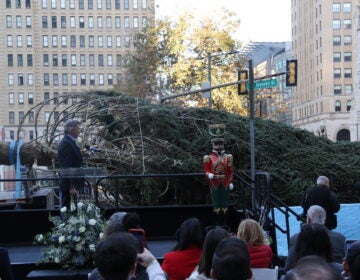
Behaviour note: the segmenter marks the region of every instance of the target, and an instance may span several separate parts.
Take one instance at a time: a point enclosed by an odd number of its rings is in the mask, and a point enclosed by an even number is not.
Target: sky
[[[251,41],[263,42],[291,41],[291,0],[155,0],[156,10],[157,16],[173,16],[186,10],[190,10],[197,14],[202,15],[217,9],[222,6],[238,14],[241,21],[241,26],[239,32],[239,39],[246,42]]]

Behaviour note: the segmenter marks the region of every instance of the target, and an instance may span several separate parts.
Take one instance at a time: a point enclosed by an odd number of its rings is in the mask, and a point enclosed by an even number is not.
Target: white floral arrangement
[[[92,258],[95,251],[96,245],[102,237],[104,228],[106,222],[102,217],[99,209],[95,204],[86,202],[78,202],[77,204],[71,203],[70,208],[64,207],[60,209],[61,216],[49,216],[49,220],[53,223],[53,227],[51,231],[45,234],[37,234],[34,239],[34,243],[44,245],[39,263],[54,263],[58,264],[65,269],[70,269],[78,267],[84,267],[92,264]]]

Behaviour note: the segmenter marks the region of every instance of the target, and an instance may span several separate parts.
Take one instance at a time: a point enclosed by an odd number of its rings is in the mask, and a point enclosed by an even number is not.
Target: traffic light
[[[248,75],[248,71],[246,70],[240,70],[242,71],[238,71],[238,81],[246,80],[246,82],[239,83],[238,86],[238,95],[244,95],[248,94],[247,85]]]
[[[286,63],[286,86],[297,86],[297,60],[287,60]]]

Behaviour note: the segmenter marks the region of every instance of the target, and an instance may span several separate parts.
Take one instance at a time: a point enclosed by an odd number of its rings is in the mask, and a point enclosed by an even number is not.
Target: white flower
[[[65,241],[65,237],[64,236],[60,236],[58,240],[59,243],[63,243]]]
[[[102,239],[104,235],[104,233],[102,232],[99,234],[99,238]]]
[[[95,250],[95,244],[90,244],[89,247],[90,251],[94,252]]]
[[[89,204],[86,211],[89,212],[93,210],[91,209],[93,209],[91,205]]]
[[[96,224],[98,222],[94,219],[90,219],[89,221],[89,225],[93,225],[92,226]]]
[[[73,239],[75,242],[78,242],[82,239],[78,236],[74,236]]]
[[[80,209],[84,206],[84,203],[82,202],[78,202],[77,204],[77,208]]]
[[[37,237],[37,241],[40,242],[44,239],[44,236],[41,234],[40,233]]]
[[[63,207],[59,210],[63,213],[65,213],[67,211],[67,207],[65,206]]]
[[[77,251],[81,251],[82,249],[82,245],[81,244],[77,244],[75,247],[76,252]]]
[[[75,203],[71,202],[70,205],[70,211],[72,212],[76,210],[76,208]]]
[[[80,234],[81,233],[85,232],[86,228],[83,226],[82,225],[79,229]]]
[[[60,259],[57,257],[54,258],[55,263],[60,263]]]

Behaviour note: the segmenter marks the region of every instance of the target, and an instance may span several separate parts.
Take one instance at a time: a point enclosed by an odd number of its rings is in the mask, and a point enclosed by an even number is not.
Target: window
[[[76,54],[71,54],[71,66],[76,66]]]
[[[34,132],[35,131],[31,130],[29,132],[29,139],[30,141],[34,140]],[[29,115],[29,123],[33,123],[35,121],[32,120],[31,122],[30,115],[30,114],[34,112],[30,112]]]
[[[75,0],[69,0],[69,5],[70,9],[75,9]]]
[[[61,9],[65,9],[66,7],[66,0],[60,0],[60,7]]]
[[[76,23],[75,18],[76,17],[72,16],[70,18],[70,28],[75,28],[76,27]]]
[[[98,36],[98,47],[101,48],[103,47],[103,36]]]
[[[68,75],[65,73],[63,73],[62,76],[62,85],[68,85]]]
[[[18,85],[24,85],[24,77],[23,73],[18,73]]]
[[[91,16],[89,16],[88,19],[88,28],[94,28],[94,18]]]
[[[15,134],[16,133],[12,130],[9,131],[9,136],[11,140],[14,140]]]
[[[49,111],[45,111],[44,114],[44,120],[46,124],[49,120],[50,118],[50,112]]]
[[[130,36],[125,36],[125,47],[130,47]]]
[[[86,62],[86,58],[85,54],[80,54],[80,66],[85,66]]]
[[[351,29],[352,27],[352,20],[350,19],[344,19],[344,29]]]
[[[66,16],[61,16],[61,28],[64,28],[62,29],[66,28]]]
[[[54,73],[53,76],[53,84],[54,86],[58,86],[59,84],[59,78],[57,73]]]
[[[95,74],[91,73],[93,74],[90,74],[90,79],[89,77],[90,82],[90,85],[95,85]]]
[[[19,92],[18,95],[18,102],[20,105],[24,104],[24,93],[23,92]]]
[[[25,7],[27,8],[31,8],[31,2],[30,1],[32,0],[25,0]]]
[[[102,54],[99,54],[98,57],[98,66],[103,67],[104,65],[104,58]]]
[[[111,0],[106,0],[106,9],[111,9]]]
[[[107,64],[108,66],[112,66],[113,65],[113,61],[112,56],[113,55],[109,54],[107,56]]]
[[[28,104],[30,105],[34,104],[34,96],[33,92],[29,92],[28,95]]]
[[[17,47],[22,47],[23,43],[22,45],[22,36],[21,35],[17,35]]]
[[[337,19],[334,19],[332,25],[333,29],[336,30],[341,28],[341,21]]]
[[[344,52],[344,61],[347,62],[351,62],[352,60],[352,52]]]
[[[112,74],[108,74],[108,85],[113,85],[113,75]]]
[[[351,84],[345,84],[344,87],[344,94],[347,95],[351,95],[353,92],[353,88]]]
[[[115,19],[115,28],[121,28],[121,17],[120,16],[116,16]]]
[[[14,74],[12,73],[8,73],[8,85],[10,86],[14,85]]]
[[[142,9],[147,9],[147,0],[142,0]]]
[[[142,17],[142,27],[147,27],[147,17]]]
[[[341,95],[342,93],[342,86],[340,85],[334,85],[334,94],[337,95]]]
[[[139,27],[139,23],[138,18],[139,17],[135,16],[133,18],[133,28],[138,28]]]
[[[11,15],[7,15],[6,18],[6,24],[7,28],[12,28],[12,16]]]
[[[84,35],[80,35],[79,40],[80,38],[80,46],[81,48],[85,48],[85,36]]]
[[[109,16],[107,16],[106,19],[106,26],[107,28],[111,28],[112,26],[112,18]]]
[[[90,48],[94,48],[94,36],[89,36],[89,46]]]
[[[351,109],[352,105],[352,101],[350,100],[348,100],[347,102],[347,106],[346,109],[348,113]]]
[[[34,84],[34,80],[33,75],[32,73],[28,73],[28,85],[32,85],[31,86]]]
[[[115,9],[120,9],[120,0],[115,0]]]
[[[62,66],[65,67],[67,66],[67,54],[62,54]]]
[[[99,85],[104,85],[104,74],[99,74]]]
[[[341,101],[337,100],[335,102],[335,110],[336,112],[340,112],[341,110]]]
[[[52,28],[57,28],[57,17],[56,16],[52,16],[51,19]]]
[[[52,46],[54,47],[58,47],[58,40],[57,35],[53,35],[52,38]]]
[[[127,10],[129,9],[129,0],[124,0],[124,9]]]
[[[121,54],[116,54],[116,65],[117,67],[121,67],[122,63],[122,58]]]
[[[50,82],[49,84],[49,74],[48,73],[44,73],[43,78],[43,82],[45,86],[49,86]]]
[[[89,66],[95,66],[95,55],[94,54],[90,54],[89,57]]]
[[[48,28],[48,23],[47,16],[42,16],[42,28]]]
[[[88,8],[89,10],[93,9],[93,1],[95,0],[88,0]]]
[[[102,9],[102,0],[97,0],[97,9]]]
[[[76,36],[75,35],[71,35],[70,38],[70,46],[73,48],[77,47],[76,46]]]
[[[52,58],[53,60],[53,66],[56,67],[58,66],[58,55],[57,54],[53,54]]]
[[[86,85],[86,74],[82,73],[81,75],[80,73],[80,85]]]
[[[54,92],[53,95],[53,101],[55,105],[59,104],[59,92]]]
[[[48,36],[47,35],[43,35],[43,47],[48,47],[49,45],[48,40]]]
[[[50,97],[50,93],[48,92],[44,92],[44,102],[49,103]]]
[[[341,4],[339,3],[333,3],[332,6],[332,12],[335,13],[340,13],[341,11]]]
[[[15,112],[11,111],[10,113],[9,111],[9,124],[15,124]]]
[[[6,8],[11,8],[11,0],[6,0]]]
[[[17,66],[21,67],[22,65],[23,67],[23,55],[22,54],[18,54],[17,57]]]
[[[84,0],[79,0],[79,9],[84,9]]]
[[[352,78],[352,69],[350,68],[345,68],[344,71],[344,78]]]
[[[8,95],[8,99],[9,105],[14,105],[14,93],[13,92],[9,92]]]
[[[129,16],[125,16],[124,19],[124,26],[125,28],[129,28],[130,26],[130,20]]]
[[[43,66],[49,66],[49,55],[47,54],[43,54]]]
[[[341,53],[339,52],[334,52],[333,55],[333,62],[341,62]]]
[[[67,45],[67,36],[66,35],[62,35],[61,38],[61,45],[62,47],[66,47]]]
[[[10,67],[14,66],[13,58],[13,54],[8,54],[7,56],[8,64],[7,62],[8,67]]]
[[[353,4],[350,2],[346,2],[348,3],[344,3],[343,6],[343,12],[346,13],[351,13],[352,7],[351,5]]]
[[[339,68],[335,68],[334,71],[334,78],[341,78],[341,69]]]
[[[24,112],[23,111],[19,111],[19,123],[22,123],[24,120]]]
[[[72,96],[71,99],[73,105],[77,103],[77,97],[76,96]]]
[[[59,118],[60,114],[59,111],[54,111],[54,121],[57,122]]]
[[[26,16],[26,28],[31,28],[32,26],[32,17],[30,16]]]
[[[71,81],[72,85],[77,85],[77,75],[75,74],[71,74]]]
[[[107,47],[110,48],[112,47],[112,36],[107,36]]]
[[[103,26],[103,21],[101,16],[98,16],[97,19],[97,26],[98,28],[102,28]]]
[[[345,35],[344,38],[344,45],[352,45],[352,36],[350,35]]]
[[[26,39],[27,43],[27,47],[32,47],[32,35],[27,35]]]
[[[79,28],[81,29],[85,28],[85,22],[84,24],[85,20],[83,16],[80,16],[79,19]]]
[[[117,36],[115,37],[116,39],[116,46],[117,48],[121,47],[121,36]]]
[[[7,35],[7,46],[9,47],[13,47],[13,39],[12,35]]]
[[[52,9],[56,9],[57,6],[56,3],[57,0],[51,0],[51,7]]]
[[[138,0],[133,0],[133,9],[138,9]]]
[[[16,16],[16,26],[17,28],[21,28],[22,26],[22,17],[20,16]]]
[[[33,58],[32,54],[27,54],[27,65],[28,67],[32,67],[33,65]]]

